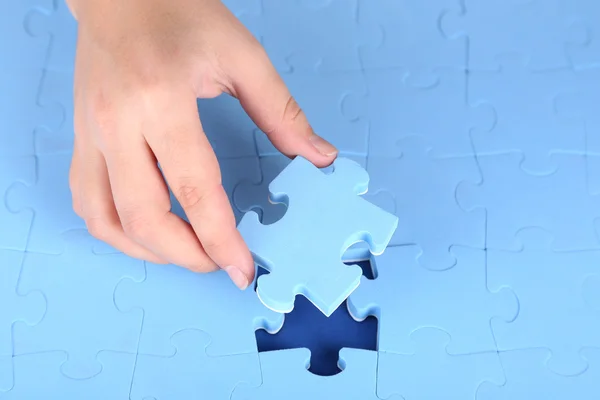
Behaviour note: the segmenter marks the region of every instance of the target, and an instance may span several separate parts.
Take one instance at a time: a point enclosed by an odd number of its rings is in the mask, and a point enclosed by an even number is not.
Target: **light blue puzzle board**
[[[252,290],[240,293],[223,273],[200,277],[175,266],[157,266],[130,259],[87,235],[84,223],[73,213],[67,178],[73,142],[73,70],[77,26],[62,0],[5,0],[0,7],[0,365],[0,399],[157,399],[205,396],[211,400],[279,398],[348,399],[599,399],[600,389],[600,2],[593,0],[224,0],[227,5],[261,42],[317,132],[366,169],[370,180],[366,199],[399,217],[398,227],[385,253],[371,260],[377,279],[362,282],[348,301],[349,312],[358,320],[373,314],[378,317],[378,352],[345,348],[340,355],[340,375],[319,378],[306,371],[309,355],[304,349],[259,354],[253,330],[263,326],[276,333],[285,318],[265,308]],[[264,221],[276,221],[286,210],[268,204],[268,184],[290,162],[273,148],[232,97],[197,101],[203,124],[221,164],[224,185],[239,221],[245,212],[256,210]],[[367,256],[360,246],[345,256],[352,260]]]

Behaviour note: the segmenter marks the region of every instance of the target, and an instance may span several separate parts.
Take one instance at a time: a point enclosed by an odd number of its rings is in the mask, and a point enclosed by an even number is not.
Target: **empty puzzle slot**
[[[273,335],[263,330],[256,331],[256,338],[259,352],[298,348],[307,348],[311,351],[311,355],[309,371],[316,375],[327,376],[335,375],[341,371],[338,365],[340,349],[344,347],[377,351],[377,321],[375,317],[370,317],[361,322],[355,321],[350,315],[345,301],[330,317],[327,317],[302,295],[298,295],[295,300],[294,309],[285,316],[285,322],[282,328],[278,333]],[[358,262],[363,271],[363,275],[369,279],[374,279],[370,261]],[[259,276],[269,272],[259,267],[258,272]]]

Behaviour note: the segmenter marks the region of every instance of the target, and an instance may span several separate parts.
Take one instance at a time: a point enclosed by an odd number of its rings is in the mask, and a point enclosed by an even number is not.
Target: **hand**
[[[156,263],[173,263],[201,273],[225,268],[235,285],[244,290],[254,278],[254,264],[250,253],[238,231],[228,198],[222,186],[218,161],[203,131],[197,108],[197,98],[212,98],[224,93],[235,96],[252,119],[282,153],[290,157],[301,155],[320,167],[330,165],[336,157],[336,149],[313,132],[305,116],[272,66],[263,48],[219,0],[72,0],[69,6],[79,25],[75,74],[74,108],[75,141],[70,177],[74,210],[84,219],[91,234],[130,256]],[[189,220],[189,224],[171,212],[168,186],[182,206]]]

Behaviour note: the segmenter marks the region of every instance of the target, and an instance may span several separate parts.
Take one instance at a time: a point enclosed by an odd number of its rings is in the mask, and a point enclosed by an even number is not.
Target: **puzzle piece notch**
[[[5,393],[0,393],[1,400],[18,400],[27,399],[58,398],[66,400],[87,399],[91,400],[120,399],[128,398],[130,386],[135,364],[135,354],[116,352],[102,351],[98,353],[98,361],[101,366],[101,372],[92,378],[86,379],[72,379],[65,376],[61,373],[61,365],[68,361],[67,354],[61,351],[54,351],[14,356],[15,372],[15,384],[12,390]]]
[[[256,329],[263,329],[275,334],[284,323],[284,315],[273,312],[262,305],[255,292],[249,289],[241,291],[232,283],[224,270],[203,274],[199,274],[178,266],[146,263],[146,278],[138,283],[130,279],[124,279],[117,285],[114,291],[115,304],[121,312],[128,313],[135,309],[144,312],[144,321],[140,336],[138,353],[166,356],[172,355],[174,351],[169,340],[173,334],[184,329],[193,328],[207,332],[213,339],[206,351],[208,356],[222,356],[235,354],[256,353],[257,349],[255,334]],[[208,305],[200,312],[197,304]],[[155,296],[157,292],[163,293],[160,297]]]
[[[347,304],[349,313],[355,320],[360,321],[371,315],[378,319],[378,351],[400,354],[415,354],[413,344],[409,339],[411,332],[421,328],[433,327],[447,332],[453,339],[446,349],[452,355],[496,351],[496,345],[490,326],[490,320],[495,317],[510,321],[514,319],[518,311],[518,300],[512,290],[505,288],[497,292],[489,292],[485,285],[485,251],[461,247],[452,247],[451,251],[457,260],[456,265],[444,271],[427,270],[419,265],[418,260],[421,250],[416,246],[389,247],[384,254],[373,258],[372,263],[376,277],[373,281],[363,278],[357,290],[350,295]],[[455,310],[461,310],[465,318],[456,319]],[[388,317],[402,315],[401,319]],[[455,295],[463,292],[463,296]]]
[[[573,21],[572,28],[572,38],[567,45],[567,53],[572,64],[575,69],[584,69],[600,67],[600,40],[597,39],[600,34],[600,28],[597,23],[600,19],[600,7],[597,2],[585,0],[573,0],[575,1],[562,0],[562,4]]]
[[[122,254],[116,254],[100,256],[93,254],[92,249],[96,241],[84,230],[71,230],[62,234],[60,238],[63,242],[64,252],[57,255],[34,253],[27,253],[24,259],[19,291],[26,292],[37,290],[44,294],[47,304],[47,310],[42,321],[33,327],[24,327],[16,325],[14,331],[14,350],[17,355],[59,350],[67,351],[68,361],[62,365],[61,371],[67,376],[76,379],[83,379],[95,376],[101,372],[101,366],[96,360],[98,353],[104,350],[135,353],[142,324],[142,314],[130,316],[122,314],[115,308],[113,300],[113,291],[116,284],[122,279],[128,277],[141,280],[144,274],[144,265],[142,261],[130,258]]]
[[[574,376],[562,376],[554,373],[548,368],[546,361],[550,355],[548,349],[528,349],[503,352],[499,353],[506,377],[506,383],[501,386],[494,386],[490,384],[482,384],[477,393],[477,400],[518,400],[541,399],[575,398],[583,400],[597,399],[600,388],[600,355],[598,349],[587,349],[582,352],[589,360],[589,368],[581,374]]]
[[[0,304],[9,306],[0,307],[0,392],[10,390],[13,385],[12,359],[13,353],[13,327],[19,325],[34,326],[42,320],[46,311],[46,301],[42,292],[36,291],[25,293],[19,293],[17,289],[23,258],[23,252],[17,251],[0,249]]]
[[[373,178],[371,186],[375,191],[386,190],[393,194],[395,204],[395,214],[403,222],[396,231],[390,243],[394,246],[407,245],[417,245],[423,250],[419,257],[419,263],[426,268],[434,270],[441,270],[450,268],[457,262],[450,252],[451,246],[455,245],[485,249],[485,212],[481,210],[466,211],[457,205],[455,195],[456,187],[463,181],[482,182],[477,162],[474,156],[456,157],[436,157],[432,155],[433,145],[422,136],[411,135],[398,142],[396,148],[400,155],[398,159],[383,157],[370,157],[368,169]]]
[[[554,173],[536,176],[525,173],[520,167],[525,155],[521,153],[508,153],[491,156],[478,156],[478,163],[483,175],[483,181],[479,184],[461,182],[456,189],[456,201],[463,210],[470,211],[477,209],[485,210],[487,217],[487,249],[493,249],[519,251],[519,243],[515,240],[517,232],[524,227],[542,227],[554,235],[553,249],[557,251],[577,251],[598,248],[593,221],[595,215],[599,215],[599,196],[589,196],[586,179],[586,158],[582,155],[556,154],[552,156],[558,166]],[[506,197],[513,193],[520,193],[517,197]],[[558,186],[564,188],[559,192],[555,191]],[[559,208],[562,212],[556,213]]]
[[[471,133],[473,145],[478,155],[493,155],[512,152],[522,152],[525,156],[521,163],[521,167],[525,172],[535,175],[547,175],[555,171],[557,167],[553,154],[583,154],[585,150],[585,128],[579,121],[558,118],[555,107],[556,97],[566,91],[571,91],[576,82],[576,75],[567,69],[539,72],[528,70],[523,57],[511,54],[499,58],[501,67],[497,72],[472,72],[469,77],[469,90],[468,97],[470,102],[488,102],[494,105],[498,120],[492,131]],[[505,93],[520,93],[518,100]]]
[[[395,68],[406,68],[405,82],[419,86],[426,86],[438,79],[436,68],[443,67],[466,71],[467,49],[466,41],[449,41],[441,33],[439,27],[439,20],[440,10],[459,9],[459,2],[455,0],[437,0],[432,3],[412,2],[408,1],[398,2],[364,2],[359,4],[359,20],[366,24],[379,25],[382,32],[382,39],[375,45],[365,45],[360,47],[360,52],[363,68],[367,70],[375,70]],[[425,41],[429,46],[420,46]]]
[[[502,366],[496,351],[462,355],[449,355],[445,348],[451,341],[450,335],[446,332],[435,328],[422,328],[414,331],[409,335],[414,345],[415,353],[408,355],[380,352],[378,367],[378,396],[382,398],[388,397],[391,393],[401,395],[403,399],[462,398],[474,398],[478,388],[484,381],[499,385],[505,382]],[[430,384],[435,381],[435,385]]]
[[[49,37],[49,49],[45,69],[70,73],[74,72],[77,37],[77,22],[70,12],[67,4],[63,1],[54,1],[54,6],[51,12],[42,12],[38,9],[34,9],[26,15],[24,22],[27,32],[34,37],[46,36]]]
[[[262,385],[258,387],[247,387],[247,385],[240,385],[233,393],[232,400],[271,399],[279,399],[282,393],[286,392],[291,400],[310,399],[323,399],[330,396],[334,393],[341,398],[352,400],[379,400],[376,394],[377,364],[378,353],[374,351],[346,348],[340,349],[338,365],[342,371],[332,376],[321,376],[315,375],[308,371],[310,359],[310,352],[306,347],[286,350],[279,350],[259,353],[263,379]]]
[[[171,341],[175,349],[175,353],[169,357],[139,354],[137,359],[131,394],[131,400],[154,398],[158,399],[175,398],[193,398],[224,399],[229,398],[236,387],[241,384],[260,386],[261,380],[261,370],[258,353],[252,353],[215,357],[207,356],[206,351],[212,340],[206,332],[193,329],[185,329],[173,334]]]
[[[491,290],[498,290],[509,286],[519,298],[519,314],[510,322],[492,320],[491,326],[500,351],[542,347],[550,349],[553,354],[549,364],[555,372],[564,375],[573,375],[581,373],[586,367],[585,362],[579,355],[579,348],[593,346],[600,347],[600,314],[586,303],[583,290],[584,281],[599,272],[600,250],[581,252],[559,252],[551,250],[552,236],[548,231],[538,228],[527,228],[518,232],[518,237],[524,246],[517,252],[488,250],[488,285]]]
[[[363,271],[357,265],[345,266],[341,258],[346,249],[358,242],[367,242],[372,254],[381,254],[389,242],[398,223],[398,218],[373,205],[359,196],[367,191],[369,178],[367,172],[357,163],[344,157],[334,160],[332,173],[326,174],[302,157],[297,157],[272,181],[269,187],[273,201],[288,203],[288,210],[281,220],[271,225],[262,225],[254,212],[247,213],[237,227],[248,244],[257,264],[272,272],[258,278],[257,292],[261,300],[267,307],[279,312],[292,311],[295,295],[303,294],[326,315],[330,315],[358,285]],[[303,229],[314,226],[326,226],[309,236]],[[331,204],[330,209],[319,213],[327,204]],[[348,213],[355,215],[354,219],[348,219]],[[313,243],[321,243],[317,248]]]
[[[498,70],[497,56],[512,53],[526,57],[527,68],[531,70],[548,70],[571,66],[566,54],[564,43],[582,43],[585,36],[571,28],[572,20],[566,14],[561,0],[540,1],[536,0],[491,0],[483,3],[472,0],[467,0],[461,11],[444,10],[440,19],[440,30],[449,39],[468,39],[469,47],[469,56],[468,67],[472,70]]]

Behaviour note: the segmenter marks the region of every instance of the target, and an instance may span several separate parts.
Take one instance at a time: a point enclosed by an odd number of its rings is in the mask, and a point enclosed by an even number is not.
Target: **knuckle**
[[[204,191],[199,188],[199,186],[192,184],[182,183],[184,184],[179,185],[177,191],[177,197],[181,205],[185,209],[189,209],[197,207],[198,205],[202,203],[206,195]]]
[[[123,229],[126,235],[132,238],[136,241],[146,242],[151,236],[152,234],[152,228],[147,217],[143,213],[137,212],[125,212],[121,217]]]
[[[89,232],[92,236],[100,240],[105,241],[110,238],[110,234],[109,229],[105,221],[97,217],[93,217],[86,219],[86,225]]]

